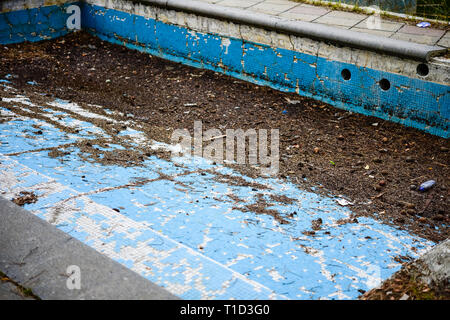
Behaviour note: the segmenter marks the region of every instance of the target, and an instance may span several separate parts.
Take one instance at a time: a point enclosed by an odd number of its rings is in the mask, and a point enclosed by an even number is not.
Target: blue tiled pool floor
[[[0,81],[0,109],[0,194],[11,199],[19,195],[21,191],[34,191],[38,197],[38,202],[25,205],[26,209],[83,242],[184,299],[356,299],[361,291],[372,288],[401,268],[395,260],[398,255],[416,257],[432,246],[430,242],[369,218],[358,218],[358,222],[351,222],[351,206],[340,206],[337,199],[302,190],[301,186],[282,180],[266,177],[253,179],[221,165],[215,165],[203,159],[147,157],[138,165],[121,165],[106,162],[87,153],[83,145],[90,141],[89,146],[114,154],[131,148],[150,149],[165,145],[150,139],[135,120],[122,121],[71,102],[55,99],[37,103],[30,97],[19,95],[6,78]],[[262,200],[268,209],[276,211],[287,223],[280,223],[280,219],[247,209]],[[114,136],[98,124],[98,120],[118,124],[124,129]],[[320,218],[322,223],[321,229],[312,234],[312,223]],[[232,179],[247,180],[245,184],[232,183]]]

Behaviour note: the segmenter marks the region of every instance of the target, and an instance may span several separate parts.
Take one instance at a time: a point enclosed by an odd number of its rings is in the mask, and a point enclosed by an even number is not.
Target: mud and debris
[[[321,230],[323,222],[321,218],[319,218],[314,220],[313,219],[311,226],[312,224],[312,229],[315,231]]]
[[[296,199],[294,199],[290,197],[284,195],[280,195],[270,194],[268,195],[271,200],[275,202],[286,204],[292,204],[296,202]]]
[[[148,139],[169,143],[171,133],[176,129],[187,129],[193,134],[194,121],[202,120],[204,131],[211,128],[226,129],[280,129],[280,169],[278,177],[297,184],[300,188],[332,196],[351,199],[355,220],[360,216],[369,216],[436,242],[448,238],[449,234],[449,141],[423,132],[379,119],[350,113],[315,100],[234,79],[211,71],[197,69],[161,59],[104,42],[83,32],[78,32],[57,40],[0,46],[0,79],[9,74],[11,83],[36,104],[56,98],[71,101],[98,115],[105,115],[117,122],[100,118],[89,119],[75,113],[70,115],[75,119],[92,122],[113,137],[108,141],[83,139],[73,146],[57,147],[49,150],[49,156],[63,158],[74,151],[88,161],[125,166],[138,166],[149,156],[170,157],[168,151],[151,149],[146,146],[133,146],[121,132],[134,127],[145,133]],[[67,133],[77,133],[77,129],[65,126],[42,109],[27,105],[2,101],[1,106],[17,114],[44,121]],[[275,215],[266,200],[259,199],[256,204],[247,204],[238,210],[254,210],[258,213]],[[249,165],[231,167],[250,177],[257,177],[260,171]],[[418,192],[418,185],[430,179],[436,180],[436,185],[428,192]],[[248,181],[233,181],[216,173],[216,179],[247,186]],[[112,143],[123,146],[123,151],[108,151],[107,146]],[[289,217],[276,217],[280,223],[288,223]],[[39,135],[45,137],[45,128],[35,128]],[[4,87],[2,97],[13,97]],[[288,105],[287,99],[299,101],[294,105]],[[10,121],[8,117],[1,117],[0,122]],[[258,184],[259,191],[268,187]],[[45,92],[44,97],[35,91]]]
[[[34,192],[22,191],[13,199],[12,200],[16,205],[23,206],[26,204],[29,204],[37,202],[38,198],[38,197]]]
[[[349,223],[358,223],[358,219],[354,217],[350,217],[345,219],[340,219],[336,221],[337,225],[341,225]]]
[[[235,186],[245,186],[250,187],[255,191],[259,190],[270,189],[270,187],[253,181],[248,181],[243,178],[238,176],[234,176],[226,174],[221,174],[221,173],[210,170],[208,172],[214,175],[214,180],[218,182],[227,183],[228,185]]]
[[[236,205],[232,208],[244,212],[252,212],[256,214],[265,214],[274,217],[277,222],[281,224],[288,224],[290,220],[295,218],[298,214],[295,212],[291,212],[287,214],[283,214],[276,210],[271,207],[277,203],[284,204],[292,204],[294,200],[286,196],[276,196],[269,194],[256,193],[254,202],[250,203],[232,194],[226,195],[230,198],[235,201]]]
[[[363,294],[360,297],[361,300],[450,300],[450,288],[447,283],[433,284],[427,284],[420,279],[421,272],[418,269],[412,262],[404,262],[403,268],[386,281],[379,287],[366,292],[360,292]]]

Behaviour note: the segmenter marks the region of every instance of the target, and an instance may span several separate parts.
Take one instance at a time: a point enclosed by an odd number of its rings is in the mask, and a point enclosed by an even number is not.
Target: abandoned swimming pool
[[[25,208],[69,234],[182,298],[189,299],[353,299],[390,276],[402,266],[399,257],[417,257],[432,246],[433,242],[410,230],[401,229],[372,214],[356,216],[352,198],[323,192],[320,183],[308,190],[304,187],[309,179],[281,176],[267,177],[199,158],[168,156],[173,148],[160,131],[170,131],[176,128],[159,126],[149,120],[153,117],[168,118],[180,113],[191,120],[202,115],[203,102],[182,101],[170,110],[160,110],[161,101],[143,104],[138,89],[121,93],[114,74],[102,71],[102,64],[85,63],[76,53],[103,45],[109,50],[97,54],[96,60],[116,59],[120,51],[103,43],[77,43],[77,35],[52,41],[50,50],[48,44],[9,46],[3,51],[12,71],[1,75],[0,190],[6,198],[15,199],[23,192],[34,192],[37,200],[25,204]],[[311,110],[332,109],[319,101],[301,99],[299,104],[274,94],[273,99],[281,97],[283,108],[267,109],[266,117],[288,122],[285,117],[298,116],[299,107],[305,115]],[[180,74],[188,74],[191,81],[203,77],[203,73],[158,60],[165,77],[174,70],[173,86],[187,78],[175,78]],[[320,136],[321,148],[330,148],[329,127],[347,135],[345,128],[338,128],[342,119],[353,115],[335,111],[336,117],[326,116],[331,124]],[[427,143],[436,148],[445,140],[408,129],[407,136],[417,141],[421,153]],[[234,102],[235,114],[217,114],[213,125],[225,117],[228,123],[241,117],[240,108],[245,108],[245,103]],[[95,89],[97,95],[111,95],[110,103],[102,97],[87,103],[82,97],[87,86]],[[364,175],[369,180],[378,175],[378,162],[369,163]],[[301,154],[301,135],[293,142],[283,145],[282,157],[287,147]],[[213,102],[220,95],[217,88],[199,86]],[[405,132],[395,132],[399,128],[386,123],[387,130],[383,134],[401,138]],[[132,66],[134,57],[124,48],[122,67]],[[366,207],[384,195],[382,190],[376,190],[375,197],[363,196]],[[378,134],[377,127],[381,121],[370,118],[369,134]],[[247,89],[254,96],[271,97],[253,85]],[[446,233],[446,223],[435,224],[429,219],[430,228]],[[444,188],[436,194],[438,206],[445,206]],[[446,162],[445,150],[432,155],[434,160]],[[332,169],[340,161],[325,155],[325,160]],[[75,75],[63,68],[78,60]],[[445,173],[446,168],[438,165],[434,172]],[[218,100],[218,109],[222,111],[225,102]],[[122,76],[130,79],[136,70],[129,70],[131,74]],[[327,170],[318,164],[322,176]],[[172,106],[175,97],[166,97]],[[145,89],[147,93],[155,90],[156,86]],[[252,113],[263,108],[255,105]],[[16,68],[10,62],[21,61]],[[421,159],[427,168],[429,159]],[[425,197],[415,192],[411,197]],[[48,63],[58,65],[51,70]],[[227,86],[232,86],[233,81],[228,79]],[[318,117],[321,111],[311,111]],[[76,45],[71,49],[65,42]],[[236,94],[232,88],[228,96]],[[433,132],[442,133],[441,127]],[[101,83],[97,75],[102,74]]]

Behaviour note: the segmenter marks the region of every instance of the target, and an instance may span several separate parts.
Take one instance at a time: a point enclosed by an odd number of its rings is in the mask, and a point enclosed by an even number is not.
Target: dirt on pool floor
[[[50,41],[0,46],[0,79],[9,74],[14,87],[28,94],[43,92],[49,96],[84,104],[100,105],[122,113],[122,119],[131,118],[153,128],[147,134],[155,140],[167,142],[174,129],[185,128],[193,132],[194,121],[201,120],[205,131],[210,128],[227,129],[280,129],[280,177],[289,179],[304,189],[316,188],[315,192],[345,196],[354,203],[351,207],[355,214],[350,223],[357,223],[357,216],[370,216],[436,242],[446,239],[449,234],[449,141],[423,132],[379,119],[342,111],[322,102],[252,84],[210,71],[185,66],[104,42],[83,32]],[[417,190],[421,183],[434,178],[436,185],[430,190],[422,193]],[[243,173],[254,176],[258,173],[250,166],[239,167]],[[133,165],[140,160],[133,158],[131,162],[125,159],[124,164]],[[64,152],[53,151],[56,158]],[[112,133],[116,128],[111,124],[109,129]]]
[[[29,204],[37,202],[38,198],[36,194],[34,192],[22,191],[13,199],[12,200],[14,203],[20,206],[24,206],[25,204]]]

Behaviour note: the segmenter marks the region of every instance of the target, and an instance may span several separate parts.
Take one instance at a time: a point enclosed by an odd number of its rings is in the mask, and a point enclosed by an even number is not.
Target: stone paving
[[[429,45],[438,45],[446,48],[450,47],[450,35],[449,31],[430,28],[421,28],[401,22],[380,18],[379,23],[370,23],[375,19],[369,15],[350,12],[338,11],[325,7],[315,6],[298,2],[283,0],[198,0],[200,1],[228,7],[235,7],[250,11],[258,12],[285,18],[291,20],[296,20],[324,24],[343,29],[347,29],[359,32],[363,32],[370,34]]]

